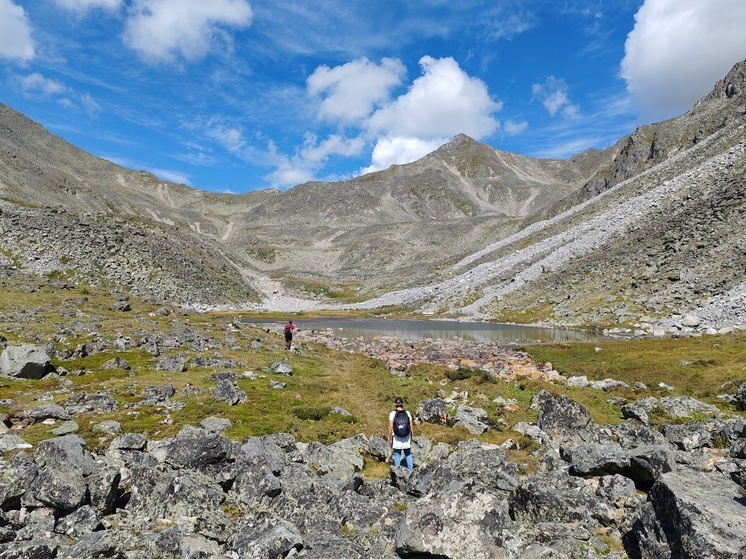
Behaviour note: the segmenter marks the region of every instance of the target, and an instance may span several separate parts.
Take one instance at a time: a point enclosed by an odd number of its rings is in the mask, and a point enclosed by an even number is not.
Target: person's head
[[[394,401],[394,403],[395,407],[399,408],[404,406],[404,402],[402,397],[396,397]]]

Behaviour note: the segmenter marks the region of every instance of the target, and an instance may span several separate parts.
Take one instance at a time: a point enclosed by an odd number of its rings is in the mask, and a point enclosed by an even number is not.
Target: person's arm
[[[408,410],[409,421],[410,420],[409,424],[410,430],[410,438],[412,438],[412,440],[414,435],[413,432],[413,419],[411,414]]]
[[[390,443],[392,442],[393,432],[393,419],[390,419],[389,421],[388,434],[388,442]]]

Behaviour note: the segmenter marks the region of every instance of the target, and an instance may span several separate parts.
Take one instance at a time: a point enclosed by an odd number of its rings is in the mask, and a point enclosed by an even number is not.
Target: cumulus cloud
[[[371,165],[361,170],[361,174],[377,171],[388,168],[392,165],[405,163],[414,161],[421,158],[435,150],[451,138],[446,137],[427,140],[416,138],[392,137],[384,137],[378,139],[373,150],[371,160]]]
[[[423,74],[414,81],[407,92],[375,111],[370,117],[366,125],[368,137],[374,138],[375,145],[371,165],[362,171],[367,172],[383,169],[391,165],[411,162],[429,153],[458,133],[464,133],[476,139],[482,139],[494,133],[500,124],[492,115],[501,109],[501,103],[492,99],[484,82],[465,73],[452,57],[437,59],[425,55],[420,61]]]
[[[435,59],[425,55],[420,61],[423,74],[415,80],[407,92],[374,113],[368,123],[368,129],[371,134],[393,137],[414,138],[426,140],[453,136],[458,133],[464,133],[477,139],[487,137],[495,131],[499,124],[492,115],[501,108],[501,104],[490,97],[485,83],[477,78],[469,77],[452,58]]]
[[[621,75],[627,84],[627,90],[645,117],[666,118],[686,111],[712,88],[715,82],[726,74],[735,63],[746,57],[746,34],[743,29],[746,18],[746,3],[742,0],[646,0],[635,16],[635,26],[628,36],[625,46],[625,55],[621,64]]]
[[[147,62],[175,62],[180,56],[188,61],[195,61],[204,57],[221,35],[221,26],[236,27],[242,28],[250,25],[253,13],[247,0],[135,0],[125,26],[124,37],[125,44],[134,50]]]
[[[22,7],[15,4],[10,0],[0,0],[0,59],[23,60],[31,60],[35,54],[35,46],[31,34],[32,30],[25,11]]]
[[[270,161],[277,169],[264,178],[274,187],[281,188],[293,186],[312,180],[317,170],[324,166],[331,156],[341,156],[346,157],[360,155],[365,145],[365,140],[359,137],[349,138],[336,134],[332,135],[320,142],[314,134],[307,134],[302,147],[292,156],[279,153],[275,144],[270,141],[269,148]]]
[[[52,79],[47,78],[40,73],[36,72],[25,76],[14,76],[13,81],[22,89],[24,96],[30,96],[39,95],[45,97],[63,94],[67,92],[68,88],[60,82]]]
[[[122,4],[122,0],[56,0],[57,5],[68,10],[80,13],[84,13],[95,8],[101,8],[112,11],[117,10]]]
[[[307,92],[312,98],[320,99],[317,113],[320,119],[349,126],[359,134],[351,138],[336,134],[320,142],[315,136],[308,136],[303,147],[290,156],[277,153],[276,147],[271,150],[272,162],[278,169],[268,177],[274,186],[286,186],[311,179],[314,170],[320,168],[331,155],[346,157],[360,155],[366,145],[373,145],[371,164],[360,171],[365,173],[416,160],[433,151],[459,133],[465,133],[479,140],[495,132],[500,124],[492,115],[501,109],[501,104],[491,98],[484,82],[465,73],[453,58],[436,59],[426,55],[420,61],[422,73],[401,96],[393,97],[394,90],[402,84],[406,69],[399,60],[385,58],[377,65],[364,57],[333,68],[319,66],[307,80]]]
[[[383,58],[380,66],[364,58],[332,68],[325,65],[317,68],[307,80],[308,93],[314,96],[324,96],[318,111],[319,118],[346,123],[356,122],[369,116],[376,105],[388,101],[392,89],[400,84],[406,72],[404,65],[397,59]]]
[[[563,79],[559,79],[554,76],[550,76],[544,83],[537,83],[532,86],[532,91],[534,98],[539,100],[552,117],[558,114],[566,118],[573,118],[577,116],[579,112],[579,108],[570,101],[569,97],[567,84]]]
[[[503,122],[503,129],[507,134],[512,136],[522,134],[528,127],[528,122],[524,121],[518,122],[508,121]]]

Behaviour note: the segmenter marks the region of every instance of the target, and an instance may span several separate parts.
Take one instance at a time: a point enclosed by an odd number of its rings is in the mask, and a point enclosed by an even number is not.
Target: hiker
[[[284,328],[284,333],[286,350],[290,350],[293,336],[296,328],[291,319],[287,323]]]
[[[389,417],[388,442],[392,444],[394,460],[394,466],[399,467],[401,463],[401,457],[403,453],[405,455],[407,468],[413,471],[413,458],[411,452],[411,445],[413,433],[413,428],[412,417],[409,411],[403,410],[404,402],[402,397],[396,397],[394,401],[395,410],[391,411]]]

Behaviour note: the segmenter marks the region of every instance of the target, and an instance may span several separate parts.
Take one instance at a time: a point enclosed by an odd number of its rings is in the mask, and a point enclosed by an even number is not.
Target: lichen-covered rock
[[[728,478],[718,473],[690,472],[673,472],[662,475],[650,490],[649,497],[654,509],[657,524],[665,535],[672,557],[684,559],[698,559],[704,557],[740,559],[746,548],[744,537],[746,533],[746,517],[740,488]]]
[[[236,405],[248,401],[248,397],[244,391],[240,389],[236,383],[227,379],[220,379],[215,387],[210,388],[210,392],[215,399],[229,405]]]
[[[396,549],[399,554],[410,556],[461,557],[475,559],[490,559],[506,557],[501,543],[512,524],[508,502],[505,497],[474,480],[454,482],[440,492],[430,494],[408,504],[404,520],[396,536]]]
[[[437,398],[420,401],[417,410],[417,417],[424,422],[444,425],[448,424],[450,418],[448,413],[445,399]]]
[[[610,444],[583,444],[573,449],[571,456],[571,466],[570,470],[573,475],[585,476],[592,475],[611,475],[626,472],[630,464],[630,459],[629,454],[618,445]]]
[[[570,450],[579,444],[593,442],[598,442],[597,427],[588,411],[580,404],[563,395],[556,396],[545,390],[543,390],[532,399],[532,408],[538,408],[537,425],[540,431],[549,435],[550,443],[554,448]]]
[[[41,346],[29,344],[25,344],[20,346],[7,346],[0,356],[0,375],[9,377],[39,380],[53,370],[50,357]]]
[[[236,534],[231,548],[243,557],[272,558],[287,557],[293,550],[298,551],[303,548],[303,539],[298,529],[290,523],[270,513],[261,513],[255,517],[245,516],[237,526]]]
[[[473,408],[464,404],[460,404],[457,410],[456,419],[456,426],[460,426],[464,428],[474,435],[481,435],[489,428],[488,421],[488,416],[485,410],[481,408]]]
[[[200,428],[196,428],[186,425],[177,436],[169,440],[166,447],[165,462],[176,468],[184,468],[203,469],[211,465],[223,462],[232,453],[232,442],[225,437]]]

